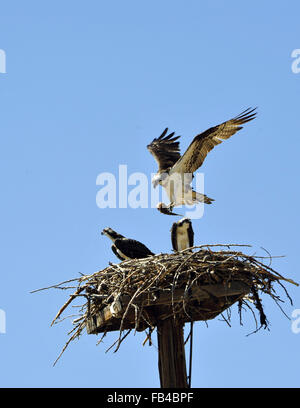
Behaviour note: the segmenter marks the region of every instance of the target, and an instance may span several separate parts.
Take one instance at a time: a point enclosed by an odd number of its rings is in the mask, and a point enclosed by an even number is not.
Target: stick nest
[[[73,339],[80,337],[85,327],[89,333],[103,333],[99,344],[108,331],[119,330],[119,338],[108,350],[115,346],[115,352],[130,331],[146,331],[147,339],[151,345],[151,334],[158,320],[165,319],[172,316],[179,321],[186,322],[211,319],[220,314],[230,326],[230,306],[237,301],[240,321],[242,325],[242,311],[247,308],[251,310],[256,324],[256,331],[262,327],[268,328],[268,321],[263,308],[260,296],[263,293],[269,296],[278,304],[283,301],[276,293],[277,285],[282,287],[285,294],[292,304],[292,300],[282,282],[299,285],[293,281],[284,277],[270,267],[272,256],[261,257],[246,254],[231,248],[247,245],[203,245],[172,254],[159,254],[148,258],[124,261],[118,264],[111,264],[106,268],[91,275],[84,275],[44,289],[54,288],[73,291],[64,305],[60,308],[51,325],[70,317],[76,317],[73,321],[74,328],[68,333],[69,338],[54,365]],[[62,318],[62,314],[72,303],[77,309],[77,314]],[[77,299],[85,301],[78,305],[74,305]],[[227,317],[222,313],[227,310]],[[270,265],[265,264],[267,258]],[[258,313],[259,319],[255,318]]]

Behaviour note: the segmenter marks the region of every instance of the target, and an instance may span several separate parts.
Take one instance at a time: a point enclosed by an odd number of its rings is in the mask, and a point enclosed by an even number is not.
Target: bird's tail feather
[[[192,197],[194,201],[199,202],[203,202],[207,204],[210,204],[215,200],[208,197],[204,194],[199,193],[193,190],[192,193]]]

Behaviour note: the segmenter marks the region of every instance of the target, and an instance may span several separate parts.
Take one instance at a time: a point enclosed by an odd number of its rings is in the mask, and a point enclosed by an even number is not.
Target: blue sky
[[[205,209],[204,217],[193,222],[196,243],[245,243],[253,245],[253,251],[263,255],[262,245],[273,254],[287,257],[273,260],[273,267],[282,274],[299,282],[298,252],[299,248],[299,113],[300,75],[292,72],[292,50],[300,48],[299,24],[300,4],[296,1],[271,3],[254,0],[250,3],[217,1],[209,2],[167,0],[163,2],[115,1],[60,1],[43,2],[27,1],[1,2],[0,33],[0,48],[6,52],[6,74],[0,74],[0,101],[1,255],[0,309],[6,312],[6,334],[0,334],[0,387],[159,387],[156,347],[143,347],[144,334],[130,335],[117,353],[104,352],[116,338],[118,333],[108,334],[103,345],[96,346],[97,336],[85,336],[71,345],[57,365],[51,367],[65,341],[71,326],[69,320],[50,328],[50,323],[68,293],[52,291],[30,294],[31,290],[57,283],[78,276],[79,272],[89,274],[106,267],[109,261],[115,262],[108,240],[100,235],[102,228],[110,226],[125,235],[142,241],[155,252],[171,251],[169,231],[174,218],[159,214],[154,208],[101,209],[96,206],[96,176],[102,172],[117,173],[119,164],[128,164],[128,171],[149,174],[156,170],[156,164],[146,148],[147,144],[167,126],[181,135],[181,150],[185,149],[196,134],[236,115],[249,106],[258,106],[258,117],[240,132],[210,153],[201,169],[205,175],[205,193],[216,201]],[[195,326],[192,386],[200,387],[299,387],[300,335],[292,332],[290,322],[271,300],[262,298],[272,329],[246,337],[255,327],[250,313],[244,316],[244,326],[240,328],[234,305],[232,328],[217,319],[206,324],[198,322]],[[284,304],[287,315],[300,308],[299,289],[290,285],[288,289],[295,305]]]

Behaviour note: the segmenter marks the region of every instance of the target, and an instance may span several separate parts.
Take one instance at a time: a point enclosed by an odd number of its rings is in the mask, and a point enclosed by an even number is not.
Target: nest
[[[57,360],[65,350],[72,340],[79,337],[85,328],[88,334],[102,333],[101,340],[110,331],[119,331],[119,336],[109,349],[115,346],[115,352],[131,330],[138,331],[146,330],[147,334],[146,341],[151,342],[151,334],[158,322],[172,316],[180,322],[207,321],[219,315],[229,324],[230,318],[230,306],[237,302],[240,321],[242,325],[242,312],[246,307],[252,311],[256,326],[255,332],[263,327],[268,329],[268,321],[263,308],[260,296],[264,294],[269,296],[278,304],[283,301],[276,292],[277,285],[282,287],[285,294],[292,304],[292,300],[282,282],[287,282],[299,286],[295,282],[282,276],[265,263],[266,258],[272,260],[270,256],[261,257],[247,254],[231,249],[242,245],[203,245],[172,254],[159,254],[148,258],[125,261],[118,264],[111,264],[106,268],[91,275],[86,275],[52,286],[54,288],[73,291],[68,300],[61,308],[53,320],[52,325],[74,315],[61,318],[64,311],[77,299],[85,300],[83,304],[77,305],[78,312],[73,321],[74,328],[68,333],[69,338]],[[211,247],[220,247],[217,251],[212,251]],[[227,317],[222,313],[227,310]],[[219,250],[226,247],[228,250]]]

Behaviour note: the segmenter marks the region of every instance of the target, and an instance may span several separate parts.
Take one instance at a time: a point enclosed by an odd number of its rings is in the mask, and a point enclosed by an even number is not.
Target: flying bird
[[[172,211],[174,207],[182,205],[192,205],[201,202],[211,204],[214,200],[204,195],[193,190],[191,184],[193,178],[193,174],[203,163],[207,155],[213,148],[224,140],[229,138],[242,128],[242,125],[254,119],[256,115],[255,109],[248,108],[237,116],[216,126],[210,128],[194,137],[188,148],[182,156],[180,155],[179,140],[180,136],[174,136],[175,132],[168,134],[168,129],[167,127],[159,137],[155,139],[146,147],[154,157],[158,165],[158,170],[152,179],[152,184],[155,189],[160,184],[166,191],[170,201],[169,206],[159,202],[158,210],[166,214],[175,215]]]
[[[112,240],[113,244],[111,248],[114,253],[121,261],[129,259],[136,259],[145,258],[154,255],[145,245],[140,242],[133,239],[127,238],[110,228],[104,228],[101,234],[106,236]]]
[[[181,251],[188,248],[192,247],[194,244],[194,233],[191,220],[187,218],[183,218],[177,222],[174,222],[171,229],[171,239],[174,252],[175,251]]]

